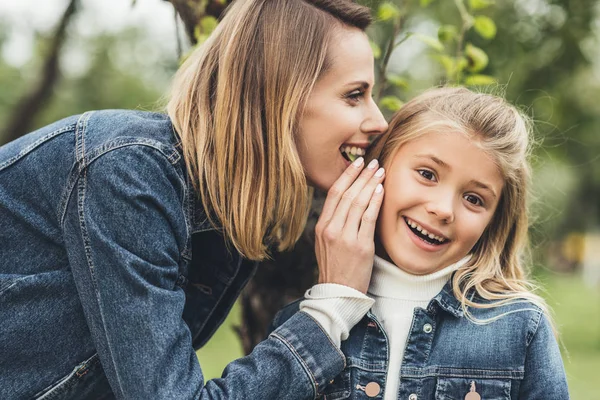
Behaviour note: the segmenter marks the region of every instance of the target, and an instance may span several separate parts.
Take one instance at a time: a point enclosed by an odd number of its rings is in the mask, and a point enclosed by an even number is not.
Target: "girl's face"
[[[298,152],[309,184],[323,190],[328,190],[350,163],[349,157],[343,153],[352,153],[356,155],[364,155],[364,150],[369,146],[371,137],[379,135],[387,128],[387,123],[372,98],[371,93],[374,82],[374,61],[371,49],[366,35],[358,29],[341,27],[331,40],[328,56],[331,64],[329,69],[317,82],[311,94],[299,123],[299,136],[297,140]]]
[[[481,236],[491,220],[497,207],[504,183],[500,170],[488,153],[477,146],[476,139],[469,139],[463,133],[450,130],[443,132],[438,130],[429,132],[400,146],[393,158],[386,162],[385,194],[378,221],[378,254],[392,262],[406,272],[417,275],[430,274],[456,262],[468,254]]]

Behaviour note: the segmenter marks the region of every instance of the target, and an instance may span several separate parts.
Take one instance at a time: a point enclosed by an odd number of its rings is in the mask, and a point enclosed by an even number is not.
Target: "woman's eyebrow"
[[[345,86],[353,86],[360,85],[361,89],[365,90],[369,88],[370,86],[370,84],[368,82],[364,81],[354,81],[346,84]]]

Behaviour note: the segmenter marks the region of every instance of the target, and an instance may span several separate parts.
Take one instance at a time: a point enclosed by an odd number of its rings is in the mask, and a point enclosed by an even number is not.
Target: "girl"
[[[341,244],[322,239],[320,268],[329,281],[360,289],[367,287],[374,253],[374,224],[358,226],[362,216],[374,221],[381,203],[383,172],[348,161],[347,148],[364,147],[387,128],[387,123],[372,100],[373,58],[364,30],[370,21],[369,10],[348,0],[240,0],[233,3],[211,38],[189,58],[176,76],[167,115],[119,110],[91,112],[59,121],[0,148],[0,399],[266,399],[310,397],[343,369],[343,355],[315,321],[305,314],[287,322],[248,357],[230,363],[221,379],[205,382],[195,352],[214,334],[269,247],[290,248],[303,230],[309,203],[307,184],[331,191],[329,204],[355,224],[342,230],[345,235],[360,236],[364,240]],[[357,198],[363,203],[351,214],[336,207]],[[364,257],[353,257],[350,248],[360,248]]]
[[[541,298],[533,294],[525,277],[522,256],[527,234],[528,128],[525,118],[512,106],[496,96],[475,93],[463,88],[442,88],[428,91],[407,103],[393,118],[388,131],[371,151],[386,168],[385,197],[377,223],[375,266],[368,290],[372,310],[353,328],[345,323],[348,301],[370,302],[336,295],[340,288],[332,284],[318,285],[309,290],[304,301],[290,306],[276,317],[277,326],[298,308],[316,318],[327,331],[343,340],[341,348],[346,358],[346,369],[319,392],[328,400],[349,398],[416,399],[565,399],[569,397],[562,361],[546,306]]]

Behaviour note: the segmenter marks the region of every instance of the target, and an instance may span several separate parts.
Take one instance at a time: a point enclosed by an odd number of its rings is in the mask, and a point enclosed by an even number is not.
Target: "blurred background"
[[[429,86],[451,82],[492,87],[524,110],[535,122],[533,223],[531,228],[532,274],[542,288],[542,293],[554,310],[573,399],[600,399],[596,381],[600,367],[600,2],[587,0],[456,0],[367,1],[378,21],[370,30],[380,84],[375,95],[388,116],[404,102]],[[1,0],[0,5],[0,144],[58,119],[92,109],[119,108],[161,110],[170,79],[191,45],[183,21],[178,21],[172,3],[162,0]],[[208,379],[219,376],[227,362],[244,354],[234,327],[241,325],[241,309],[237,306],[213,339],[198,354]],[[198,41],[211,30],[211,21],[204,21],[204,31],[195,32]]]

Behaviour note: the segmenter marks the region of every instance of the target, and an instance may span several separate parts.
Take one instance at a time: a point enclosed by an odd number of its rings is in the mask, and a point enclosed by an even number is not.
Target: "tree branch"
[[[32,89],[16,105],[11,118],[5,128],[5,136],[9,142],[29,132],[32,126],[33,116],[37,114],[50,96],[53,88],[57,82],[60,76],[59,65],[59,56],[66,37],[66,29],[69,23],[76,12],[79,5],[79,0],[71,0],[68,6],[63,14],[50,43],[48,53],[42,68],[42,77]]]

